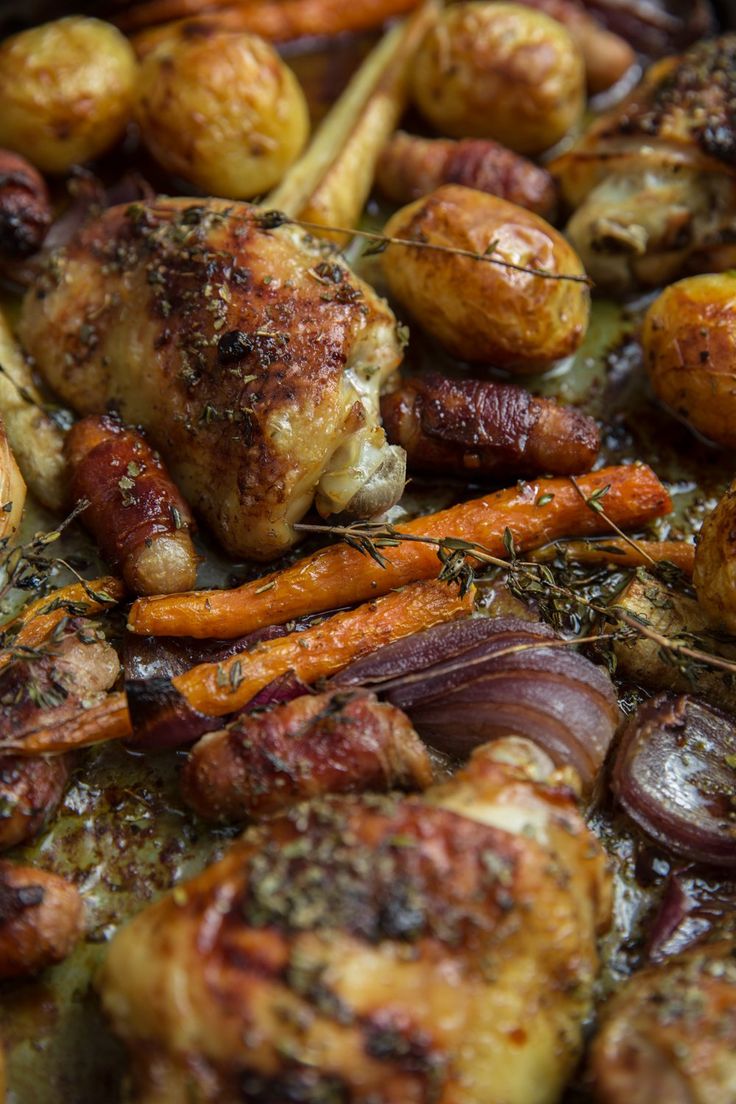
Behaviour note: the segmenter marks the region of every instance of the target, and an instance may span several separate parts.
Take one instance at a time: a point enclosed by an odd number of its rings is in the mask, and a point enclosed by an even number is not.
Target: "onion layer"
[[[626,725],[614,764],[612,787],[620,803],[634,822],[668,852],[708,864],[736,870],[736,722],[725,714],[690,696],[661,695],[641,706]]]
[[[715,31],[712,6],[709,0],[587,0],[585,5],[606,27],[622,37],[641,52],[655,58],[677,53],[699,39]]]
[[[618,723],[619,715],[616,693],[607,673],[570,648],[547,626],[511,618],[476,618],[440,625],[387,646],[345,669],[330,685],[358,685],[372,690],[408,714],[418,732],[432,745],[450,754],[465,754],[488,740],[514,735],[528,737],[547,752],[557,765],[572,765],[577,770],[585,787],[590,787],[602,763]]]

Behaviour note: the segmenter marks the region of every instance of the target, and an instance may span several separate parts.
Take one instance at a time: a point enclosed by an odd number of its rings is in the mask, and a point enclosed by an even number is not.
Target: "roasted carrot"
[[[311,629],[264,642],[248,652],[238,654],[222,662],[201,664],[172,680],[174,686],[193,710],[213,716],[223,716],[241,709],[256,693],[275,679],[291,670],[302,682],[309,683],[334,674],[349,663],[387,643],[438,624],[469,614],[473,604],[473,589],[461,597],[457,585],[434,580],[417,583],[329,618]],[[51,728],[40,728],[24,735],[22,743],[3,745],[2,749],[28,755],[60,752],[87,745],[132,735],[132,726],[124,693],[113,693],[100,705],[82,711],[74,717]]]
[[[360,656],[368,654],[383,645],[439,623],[449,621],[470,613],[473,603],[472,591],[460,598],[457,586],[436,580],[417,583],[329,618],[319,625],[305,631],[263,642],[245,656],[237,656],[220,663],[201,664],[173,679],[174,684],[191,706],[206,714],[220,716],[243,707],[257,692],[279,675],[292,670],[299,679],[308,684],[333,674]]]
[[[121,581],[111,575],[84,583],[75,583],[61,588],[30,604],[14,619],[2,628],[3,632],[17,627],[18,631],[12,640],[12,650],[0,650],[0,671],[4,668],[18,647],[36,648],[45,642],[62,621],[72,615],[87,616],[115,605],[122,599],[125,590]]]
[[[130,31],[192,16],[205,16],[223,26],[254,33],[273,41],[283,41],[309,36],[325,36],[348,32],[364,31],[379,26],[391,18],[404,14],[418,6],[418,0],[344,0],[233,0],[148,0],[120,14],[116,21],[123,30]],[[162,27],[159,35],[156,31],[140,36],[137,44],[146,50],[168,32],[168,27]]]
[[[235,638],[264,625],[284,623],[303,615],[341,607],[376,596],[412,581],[437,575],[439,567],[435,546],[404,542],[384,552],[390,564],[384,568],[354,548],[341,544],[323,549],[287,568],[229,591],[203,591],[138,600],[131,609],[128,628],[135,633],[147,635]],[[567,477],[526,482],[402,525],[401,532],[437,538],[452,537],[480,543],[493,555],[505,557],[504,532],[508,527],[519,550],[535,548],[563,537],[605,533],[611,530],[607,520],[583,501],[606,487],[610,488],[599,500],[607,516],[621,528],[636,529],[672,509],[669,494],[649,467],[640,464],[607,468],[576,479],[580,494]]]
[[[541,559],[553,559],[560,551],[570,560],[583,564],[609,564],[625,567],[651,566],[652,562],[660,563],[664,561],[674,564],[688,577],[692,577],[695,552],[695,546],[687,541],[654,541],[636,540],[632,546],[619,539],[605,539],[601,541],[572,541],[551,546],[547,549],[542,549],[536,558]]]
[[[60,588],[36,600],[25,607],[18,615],[1,627],[4,631],[19,624],[26,625],[42,616],[61,611],[62,615],[72,612],[82,615],[87,615],[116,604],[123,598],[125,591],[123,583],[116,576],[105,576],[93,580],[76,582]]]

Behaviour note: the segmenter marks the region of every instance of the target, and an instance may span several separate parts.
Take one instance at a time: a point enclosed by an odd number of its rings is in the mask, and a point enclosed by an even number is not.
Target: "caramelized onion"
[[[698,862],[736,869],[736,722],[725,714],[688,695],[675,696],[664,694],[642,705],[626,725],[614,764],[612,786],[619,801],[631,819],[668,853],[685,856]]]
[[[649,928],[646,955],[650,962],[661,962],[685,950],[697,942],[719,938],[733,938],[736,933],[736,883],[723,881],[721,877],[709,880],[694,876],[691,869],[670,876],[656,914]]]
[[[447,753],[464,755],[483,742],[513,734],[529,738],[543,748],[558,765],[574,765],[586,787],[590,787],[604,759],[619,719],[617,696],[607,673],[570,648],[547,626],[511,618],[478,617],[441,625],[388,645],[347,668],[332,680],[331,686],[358,685],[372,690],[408,714],[418,732],[432,745]]]

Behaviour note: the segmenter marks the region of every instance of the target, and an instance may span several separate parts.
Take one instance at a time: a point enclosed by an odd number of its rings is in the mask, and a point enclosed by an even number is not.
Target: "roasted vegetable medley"
[[[50,2],[0,13],[0,849],[0,1098],[15,1104],[519,1104],[736,1104],[736,474],[729,457],[736,440],[736,35],[725,8],[663,0],[118,0],[88,8]]]

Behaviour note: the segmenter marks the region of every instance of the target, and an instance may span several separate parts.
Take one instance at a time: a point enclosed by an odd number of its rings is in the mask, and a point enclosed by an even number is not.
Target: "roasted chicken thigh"
[[[315,501],[322,515],[347,512],[364,517],[380,512],[398,500],[404,485],[404,451],[387,443],[379,419],[379,392],[402,358],[395,318],[386,304],[320,242],[250,206],[217,200],[162,199],[111,209],[88,225],[67,248],[53,255],[43,275],[26,296],[20,330],[23,342],[50,387],[81,415],[116,410],[127,423],[144,426],[186,498],[232,555],[267,560],[285,551],[297,539],[293,528]]]
[[[736,258],[736,33],[714,39],[701,41],[681,57],[670,57],[652,66],[639,86],[626,101],[598,119],[578,143],[549,166],[560,185],[563,198],[574,211],[567,228],[567,235],[599,288],[616,291],[660,285],[687,273],[732,268]]]
[[[281,1104],[286,1101],[379,1104],[545,1104],[556,1101],[579,1056],[583,1021],[592,1008],[592,983],[597,969],[596,930],[609,919],[608,881],[600,848],[575,809],[574,796],[544,754],[526,741],[511,738],[480,748],[464,771],[420,797],[385,795],[326,797],[295,808],[247,832],[219,862],[139,915],[113,940],[100,980],[104,1008],[132,1052],[138,1104],[178,1104],[191,1098],[207,1104]]]

